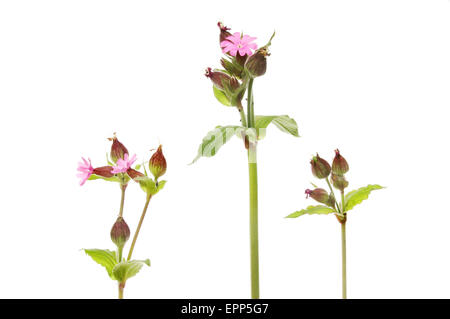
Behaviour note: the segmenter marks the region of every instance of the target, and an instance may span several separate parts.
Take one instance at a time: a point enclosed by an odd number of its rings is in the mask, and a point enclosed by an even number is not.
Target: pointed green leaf
[[[349,211],[350,210],[356,205],[367,199],[372,191],[375,190],[383,189],[384,187],[374,184],[376,185],[369,185],[350,192],[346,195],[345,196],[345,211]]]
[[[285,217],[288,218],[295,218],[301,216],[305,214],[329,214],[337,212],[332,208],[322,205],[318,205],[316,206],[309,206],[305,209],[295,212]]]
[[[223,91],[219,89],[215,86],[213,86],[213,89],[214,95],[218,101],[222,104],[226,106],[231,106],[231,102]]]
[[[108,275],[114,280],[114,276],[112,272],[117,263],[117,258],[116,253],[115,251],[96,249],[84,249],[85,253],[91,257],[94,261],[106,268]]]
[[[119,182],[119,178],[117,176],[109,177],[109,178],[93,174],[87,179],[90,180],[95,180],[100,179],[111,182]]]
[[[115,278],[120,282],[124,282],[128,279],[136,275],[140,270],[145,263],[148,266],[150,266],[150,261],[151,260],[148,259],[144,260],[138,260],[124,261],[120,263],[119,263],[113,268],[112,272]]]
[[[271,123],[278,127],[282,131],[290,134],[296,137],[299,137],[298,126],[295,120],[286,115],[279,116],[255,116],[255,127],[259,129],[265,129]]]
[[[211,157],[215,155],[221,147],[231,139],[234,135],[241,136],[242,132],[244,132],[245,128],[238,126],[217,126],[213,131],[208,132],[207,136],[203,138],[203,140],[198,149],[197,157],[193,160],[191,164],[197,161],[201,157]]]
[[[157,189],[157,193],[158,192],[163,189],[166,183],[166,181],[164,180],[160,181],[158,181]]]

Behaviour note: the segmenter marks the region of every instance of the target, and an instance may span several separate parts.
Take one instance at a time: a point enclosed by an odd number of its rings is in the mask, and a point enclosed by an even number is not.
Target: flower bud
[[[335,157],[332,164],[332,170],[334,174],[342,176],[349,171],[349,166],[347,162],[344,157],[341,156],[339,151],[337,148],[335,151]]]
[[[227,59],[223,58],[221,58],[220,62],[222,66],[228,73],[233,75],[239,78],[243,77],[242,76],[243,66],[238,63],[234,61],[231,61]]]
[[[114,163],[115,162],[116,163],[119,158],[122,159],[124,159],[124,155],[127,154],[128,154],[128,150],[126,148],[117,138],[115,132],[114,135],[112,138],[108,138],[108,140],[112,141],[111,151],[110,156]]]
[[[152,156],[150,159],[149,164],[149,168],[151,172],[154,176],[156,180],[160,177],[165,174],[167,167],[166,159],[165,158],[162,151],[162,145],[160,145],[157,150]]]
[[[245,67],[249,73],[252,78],[253,78],[264,75],[266,71],[267,65],[267,63],[266,56],[270,55],[268,52],[266,47],[265,47],[258,49],[254,54],[249,57],[245,63]]]
[[[331,169],[330,165],[327,161],[323,159],[317,154],[310,162],[313,175],[319,179],[323,179],[328,177],[331,171]]]
[[[231,36],[231,33],[229,32],[227,32],[231,29],[227,27],[221,22],[218,22],[217,24],[220,29],[220,35],[219,40],[220,40],[219,44],[223,42],[221,41],[225,41],[228,36]]]
[[[93,174],[107,178],[109,178],[114,176],[114,173],[112,173],[113,167],[111,166],[104,166],[102,167],[94,168],[93,170]]]
[[[130,230],[124,219],[122,217],[118,217],[111,230],[111,240],[116,244],[118,248],[123,248],[123,247],[129,238],[130,236]]]
[[[305,191],[306,196],[307,194],[307,198],[310,197],[317,201],[317,202],[325,204],[331,207],[334,207],[335,203],[335,198],[331,195],[329,195],[327,191],[321,188],[317,188],[313,190],[307,189]]]
[[[237,80],[222,72],[214,71],[212,71],[212,69],[208,67],[205,71],[205,76],[211,79],[211,80],[215,86],[221,90],[224,90],[227,85],[231,86],[231,87],[235,88],[239,87],[239,83]]]
[[[347,180],[346,180],[344,176],[334,174],[333,172],[331,175],[331,179],[333,186],[341,191],[343,191],[349,184]]]

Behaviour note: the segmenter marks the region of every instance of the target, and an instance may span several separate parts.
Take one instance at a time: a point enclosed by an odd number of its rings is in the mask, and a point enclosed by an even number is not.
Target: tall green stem
[[[147,194],[146,202],[141,216],[135,233],[132,242],[127,259],[129,261],[131,258],[134,248],[140,230],[146,213],[151,197],[152,197],[151,194]]]
[[[251,270],[251,295],[253,299],[259,299],[259,258],[258,235],[258,195],[257,172],[256,149],[256,144],[251,143],[248,150],[249,182],[250,206],[250,248]]]
[[[251,274],[251,295],[253,299],[259,299],[259,255],[258,232],[258,195],[257,172],[257,156],[256,152],[257,140],[250,141],[248,148],[249,183],[250,211],[250,252]],[[247,117],[248,115],[247,123],[249,128],[254,128],[255,126],[254,108],[253,101],[253,79],[250,79],[248,84],[247,101]]]
[[[347,286],[346,265],[346,221],[341,222],[341,232],[342,252],[342,297],[343,299],[347,299]]]

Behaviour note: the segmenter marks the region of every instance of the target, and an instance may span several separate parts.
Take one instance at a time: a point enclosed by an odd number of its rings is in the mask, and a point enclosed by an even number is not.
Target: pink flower
[[[80,172],[76,176],[80,178],[80,186],[84,185],[85,181],[86,182],[93,172],[94,169],[93,168],[91,164],[91,160],[90,159],[86,160],[87,159],[82,158],[82,162],[80,162],[79,161],[77,170]]]
[[[221,42],[221,45],[223,53],[229,52],[230,56],[231,55],[235,57],[238,51],[241,56],[248,55],[248,56],[252,55],[252,50],[257,50],[257,45],[251,42],[257,39],[255,37],[251,37],[247,35],[242,35],[238,31],[232,35],[228,36],[225,40]]]
[[[125,153],[123,159],[119,158],[117,161],[116,166],[114,166],[111,172],[114,174],[127,172],[127,171],[136,160],[136,155],[133,155],[130,159],[128,153]]]

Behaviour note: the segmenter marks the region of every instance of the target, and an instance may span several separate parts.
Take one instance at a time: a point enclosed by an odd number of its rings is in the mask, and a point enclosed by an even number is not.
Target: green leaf
[[[265,129],[271,123],[278,127],[282,132],[288,133],[296,137],[299,137],[298,126],[295,120],[286,115],[279,116],[255,116],[255,127],[258,129]]]
[[[158,181],[158,185],[156,185],[155,181],[151,178],[147,176],[141,176],[134,179],[138,181],[143,191],[152,195],[153,195],[157,194],[160,190],[164,188],[166,182],[165,180],[161,181]]]
[[[139,171],[142,165],[141,164],[137,164],[134,169],[138,171]]]
[[[305,209],[298,211],[295,212],[285,217],[288,218],[294,218],[307,214],[329,214],[337,212],[332,208],[322,205],[318,205],[316,206],[309,206]]]
[[[157,192],[156,193],[163,189],[166,183],[166,181],[164,180],[160,181],[158,181],[157,190]]]
[[[101,176],[93,174],[87,179],[90,180],[95,180],[100,179],[111,182],[119,182],[119,178],[116,176],[110,177],[108,178]]]
[[[383,189],[384,187],[375,184],[373,185],[369,185],[350,192],[346,195],[345,196],[345,211],[349,211],[350,210],[356,205],[367,199],[372,191],[375,190]]]
[[[117,258],[116,253],[115,251],[96,249],[84,249],[85,253],[91,257],[94,261],[106,268],[108,274],[114,281],[113,269],[117,264]]]
[[[231,106],[231,102],[223,91],[219,89],[215,86],[213,84],[213,89],[214,95],[218,101],[222,104],[226,106]]]
[[[221,147],[231,139],[234,135],[241,136],[242,132],[244,132],[245,128],[238,126],[217,126],[214,130],[210,131],[203,139],[198,149],[197,157],[193,160],[191,164],[197,161],[201,157],[211,157],[215,155]]]
[[[112,272],[115,278],[120,282],[124,282],[128,279],[136,275],[140,270],[145,263],[148,266],[150,266],[150,261],[151,260],[148,259],[144,260],[138,260],[124,261],[120,263],[119,263],[113,268]]]

